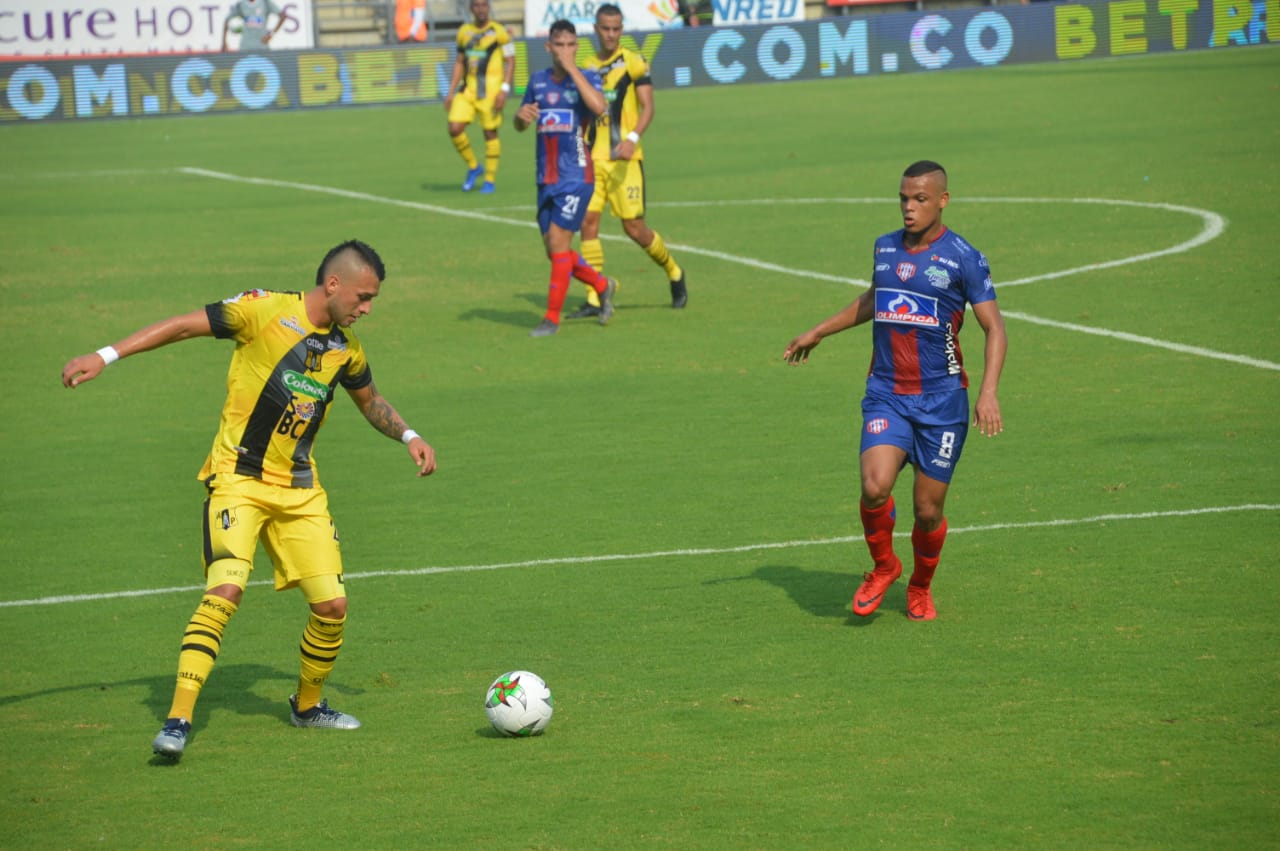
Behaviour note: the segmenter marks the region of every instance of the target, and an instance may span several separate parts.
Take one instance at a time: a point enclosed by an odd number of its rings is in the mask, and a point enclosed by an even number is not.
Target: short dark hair
[[[615,16],[622,17],[623,13],[620,7],[613,3],[604,3],[597,8],[595,17],[597,21],[604,16]]]
[[[386,271],[382,260],[376,250],[366,243],[357,239],[348,239],[329,250],[320,264],[316,274],[316,286],[323,285],[327,268],[336,257],[348,250],[356,252],[364,263],[375,272],[379,283],[385,279]]]
[[[941,172],[945,180],[946,175],[946,171],[944,167],[935,161],[927,160],[921,160],[911,164],[903,173],[903,177],[913,178],[936,172]]]
[[[577,36],[577,31],[575,25],[570,21],[566,19],[558,19],[551,24],[548,34],[548,40],[552,40],[558,32],[569,32]]]

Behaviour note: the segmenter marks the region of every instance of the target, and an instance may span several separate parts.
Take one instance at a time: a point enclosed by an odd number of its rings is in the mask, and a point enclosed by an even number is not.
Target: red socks
[[[603,274],[599,272],[582,258],[580,253],[574,252],[572,256],[573,260],[572,277],[594,288],[596,292],[602,294],[607,286],[607,280]]]
[[[912,542],[914,553],[914,569],[910,579],[910,584],[918,587],[927,588],[930,584],[940,559],[940,555],[947,533],[947,525],[945,517],[938,528],[931,532],[924,532],[917,526],[912,529]]]
[[[577,254],[573,252],[561,252],[551,256],[551,273],[548,296],[548,308],[543,318],[558,324],[560,320],[563,306],[567,293]]]
[[[869,508],[860,502],[860,512],[866,543],[877,570],[883,567],[886,572],[895,560],[892,543],[896,512],[894,500],[891,496],[885,504],[877,508]]]

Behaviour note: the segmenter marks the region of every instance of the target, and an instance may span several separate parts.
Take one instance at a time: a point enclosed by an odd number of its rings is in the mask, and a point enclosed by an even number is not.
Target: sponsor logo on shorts
[[[879,434],[885,431],[889,428],[889,423],[887,419],[883,418],[876,418],[869,420],[866,424],[866,429],[869,434]]]

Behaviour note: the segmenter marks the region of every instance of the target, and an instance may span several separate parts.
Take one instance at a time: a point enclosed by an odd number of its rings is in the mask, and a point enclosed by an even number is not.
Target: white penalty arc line
[[[1226,219],[1217,213],[1192,207],[1161,203],[1085,198],[1072,199],[975,197],[967,200],[983,203],[1088,204],[1141,207],[1188,214],[1200,218],[1203,225],[1199,233],[1190,239],[1168,248],[1132,256],[1004,282],[999,287],[1018,286],[1145,261],[1191,250],[1219,236],[1226,227]],[[180,173],[231,182],[307,191],[490,223],[529,228],[537,227],[535,223],[477,211],[471,211],[320,185],[266,178],[249,177],[194,167],[178,167]],[[1041,318],[1018,312],[1005,312],[1006,317],[1063,330],[1088,334],[1264,369],[1280,371],[1279,363],[1131,334]],[[673,250],[788,276],[866,288],[870,283],[865,280],[813,271],[680,243],[667,243]],[[669,202],[654,206],[681,207],[837,204],[885,204],[885,198],[791,198],[677,202]],[[628,237],[601,233],[600,239],[626,242]]]
[[[759,543],[717,548],[692,548],[633,553],[535,559],[485,564],[443,566],[351,573],[345,576],[349,579],[366,579],[386,577],[404,577],[569,565],[579,565],[672,558],[710,556],[852,543],[863,540],[861,535],[817,539]],[[1084,525],[1183,517],[1192,517],[1250,511],[1280,511],[1280,504],[1246,504],[1181,510],[1107,514],[1083,518],[999,523],[949,528],[948,535],[1010,530],[1058,528]],[[144,597],[203,590],[203,586],[192,585],[88,594],[64,595],[22,600],[0,601],[0,609]],[[249,582],[250,586],[272,586],[271,580]],[[907,538],[910,532],[897,532],[894,537]]]

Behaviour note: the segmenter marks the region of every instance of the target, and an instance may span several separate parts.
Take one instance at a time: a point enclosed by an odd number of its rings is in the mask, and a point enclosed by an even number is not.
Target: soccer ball
[[[542,679],[534,673],[516,670],[500,675],[490,686],[485,697],[485,714],[492,725],[498,732],[511,737],[526,737],[541,734],[553,715],[553,698],[550,690]]]

